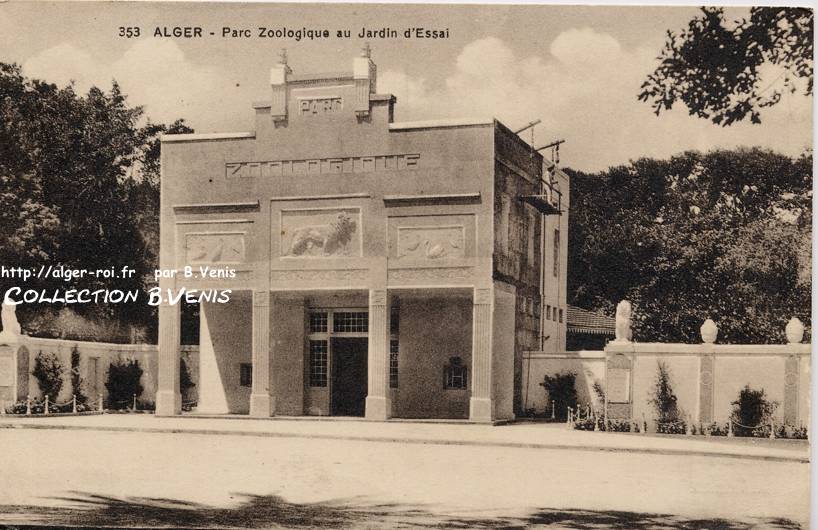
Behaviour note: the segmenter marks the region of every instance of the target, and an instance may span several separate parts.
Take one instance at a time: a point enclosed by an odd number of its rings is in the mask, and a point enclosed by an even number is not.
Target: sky
[[[761,146],[796,156],[812,145],[812,100],[802,95],[787,95],[779,104],[762,112],[762,125],[742,123],[725,128],[691,116],[681,103],[657,118],[650,105],[636,100],[640,85],[655,66],[667,30],[682,30],[698,10],[694,7],[613,7],[609,6],[293,4],[101,3],[7,3],[0,3],[0,61],[21,64],[26,75],[62,85],[72,82],[83,93],[92,85],[108,90],[115,78],[132,105],[144,105],[146,116],[154,122],[170,122],[182,117],[198,132],[250,131],[253,127],[252,101],[269,99],[269,69],[278,59],[281,48],[286,48],[291,68],[296,74],[351,70],[353,57],[358,55],[364,39],[356,37],[362,28],[392,28],[402,34],[406,28],[448,29],[449,39],[369,39],[378,72],[378,92],[397,96],[396,121],[465,117],[495,117],[513,129],[540,118],[533,141],[538,146],[560,137],[566,141],[561,150],[561,165],[593,172],[645,156],[667,157],[685,150]],[[302,40],[255,37],[258,28],[330,29],[331,39]],[[200,26],[206,35],[198,39],[153,37],[155,27]],[[221,38],[222,27],[252,29],[253,38]],[[118,37],[119,27],[140,27],[139,38]],[[350,29],[352,38],[337,39],[335,30]],[[770,69],[763,78],[775,80],[779,73]],[[729,14],[742,15],[741,8],[730,8]]]

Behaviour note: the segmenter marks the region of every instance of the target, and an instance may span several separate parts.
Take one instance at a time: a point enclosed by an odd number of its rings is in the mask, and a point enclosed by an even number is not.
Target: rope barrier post
[[[551,419],[555,419],[555,400],[552,400],[552,404]]]
[[[136,394],[133,394],[133,406],[132,410],[135,412],[137,409],[137,398]]]
[[[728,431],[727,436],[730,437],[734,437],[733,428],[732,429],[733,423],[732,419],[729,419],[728,422]]]
[[[690,436],[692,435],[692,432],[689,415],[685,422],[685,435]]]
[[[75,414],[77,413],[77,407],[76,398],[76,394],[74,394],[72,400],[72,413]]]
[[[599,430],[598,427],[597,419],[595,414],[594,414],[590,417],[592,417],[593,425],[593,429],[594,431],[598,431]]]
[[[44,415],[48,415],[49,413],[49,395],[47,394],[45,395],[44,408]]]
[[[32,414],[31,407],[31,399],[30,395],[27,395],[26,400],[26,415],[29,416]]]
[[[98,411],[100,412],[104,412],[103,405],[102,393],[98,394]]]
[[[569,406],[567,407],[566,424],[570,424],[571,422],[571,407]]]
[[[642,414],[642,420],[641,431],[640,433],[644,435],[645,434],[646,434],[647,429],[647,425],[644,412]]]
[[[770,433],[769,438],[771,439],[775,439],[775,426],[774,421],[771,417],[770,424]]]

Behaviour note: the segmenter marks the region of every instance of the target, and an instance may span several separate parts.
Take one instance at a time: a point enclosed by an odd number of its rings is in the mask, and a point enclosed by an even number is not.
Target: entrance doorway
[[[338,416],[365,416],[365,403],[368,387],[367,357],[368,353],[368,345],[367,338],[332,337],[332,342],[331,391],[331,414]]]

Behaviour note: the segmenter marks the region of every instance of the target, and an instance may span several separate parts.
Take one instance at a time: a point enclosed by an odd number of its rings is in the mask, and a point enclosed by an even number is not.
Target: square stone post
[[[799,402],[799,370],[800,360],[798,355],[794,353],[787,356],[785,363],[785,378],[783,408],[783,421],[786,425],[797,426],[799,414],[798,408]],[[789,345],[790,349],[794,349],[793,345]]]
[[[181,322],[180,305],[176,304],[171,305],[164,299],[159,306],[158,355],[158,389],[156,393],[156,416],[168,416],[181,414],[180,373],[180,326]]]
[[[388,386],[389,378],[389,309],[387,293],[386,289],[372,289],[369,293],[368,340],[368,383],[365,410],[366,418],[372,420],[385,420],[391,417],[391,399]]]
[[[715,358],[712,344],[703,344],[701,347],[703,350],[699,357],[699,383],[698,410],[697,419],[701,424],[706,425],[715,421],[714,414],[714,391],[715,369]]]
[[[473,421],[486,422],[491,422],[494,416],[492,394],[492,360],[493,288],[476,288],[473,297],[473,337],[472,360],[471,393],[469,412],[469,419]]]
[[[257,417],[269,417],[274,414],[275,406],[270,387],[270,346],[269,337],[270,315],[270,291],[254,291],[252,298],[252,389],[250,399],[250,416]]]

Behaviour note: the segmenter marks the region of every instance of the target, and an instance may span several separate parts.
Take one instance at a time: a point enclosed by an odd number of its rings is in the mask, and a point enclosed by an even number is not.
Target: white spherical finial
[[[805,329],[803,323],[797,318],[793,316],[788,323],[785,328],[785,333],[789,344],[790,343],[799,343],[802,341]]]
[[[715,342],[718,334],[718,328],[714,321],[708,318],[705,321],[701,327],[700,330],[702,341],[707,344],[711,344]]]

